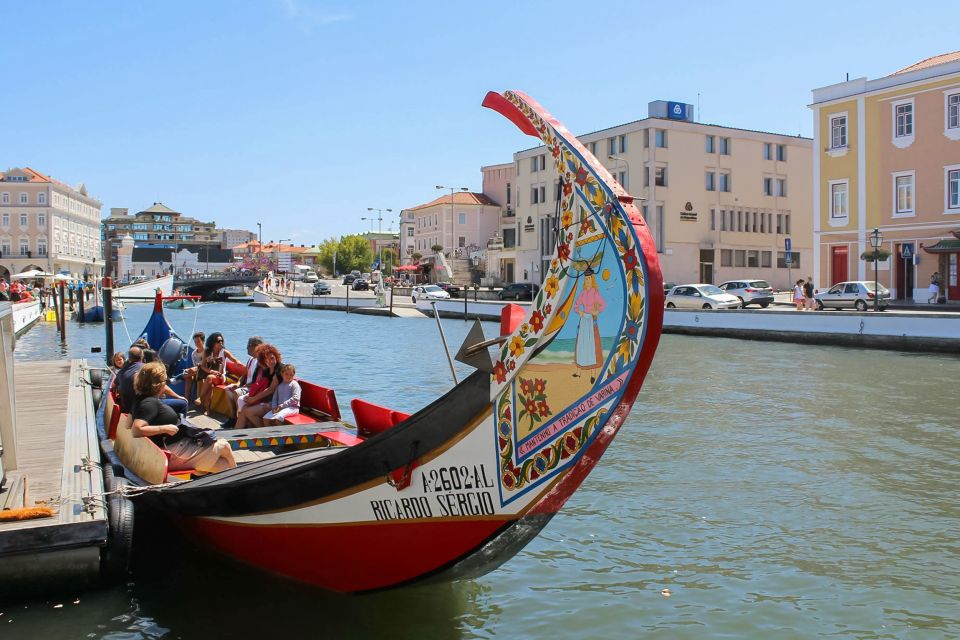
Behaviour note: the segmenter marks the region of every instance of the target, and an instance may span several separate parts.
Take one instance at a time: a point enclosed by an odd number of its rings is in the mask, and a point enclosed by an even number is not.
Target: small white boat
[[[158,289],[165,298],[171,296],[173,289],[173,275],[169,274],[158,278],[142,281],[113,289],[113,300],[125,300],[129,302],[153,302]]]

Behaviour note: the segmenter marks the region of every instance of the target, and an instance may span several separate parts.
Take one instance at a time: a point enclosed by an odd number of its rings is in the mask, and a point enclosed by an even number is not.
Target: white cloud
[[[315,6],[304,0],[279,0],[288,18],[295,22],[298,27],[307,35],[311,35],[315,28],[330,24],[352,20],[356,16],[352,13],[346,12],[333,12],[321,7]]]

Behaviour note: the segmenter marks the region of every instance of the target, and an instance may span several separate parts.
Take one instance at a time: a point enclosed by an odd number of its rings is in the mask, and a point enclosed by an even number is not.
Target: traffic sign
[[[790,238],[785,238],[784,243],[785,241],[785,251],[787,254],[791,253],[791,248],[792,244]]]
[[[914,252],[914,247],[912,243],[903,243],[901,247],[902,256],[904,260],[909,260],[913,258]]]

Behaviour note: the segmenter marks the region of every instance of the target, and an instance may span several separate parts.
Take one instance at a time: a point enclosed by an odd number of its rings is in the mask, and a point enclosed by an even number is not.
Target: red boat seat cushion
[[[519,305],[513,304],[509,304],[504,306],[501,312],[501,323],[500,336],[506,336],[512,334],[523,322],[526,314],[524,308]]]
[[[355,397],[351,402],[351,407],[356,423],[358,434],[364,437],[371,437],[389,429],[409,417],[409,414],[396,411],[366,401]]]
[[[246,376],[246,368],[244,364],[238,363],[228,360],[226,363],[226,369],[227,381],[221,385],[214,385],[218,388],[222,388],[233,382],[239,382]]]
[[[299,425],[318,423],[318,420],[312,416],[303,413],[299,413],[288,416],[284,419],[284,424]]]
[[[310,415],[304,416],[305,410],[315,410],[329,416],[330,420],[341,421],[341,415],[334,390],[298,379],[301,389],[301,397],[300,401],[301,411],[299,420],[305,421],[299,422],[291,422],[291,424],[307,424],[318,420],[315,419],[303,420],[310,417]],[[297,416],[290,416],[291,419]]]

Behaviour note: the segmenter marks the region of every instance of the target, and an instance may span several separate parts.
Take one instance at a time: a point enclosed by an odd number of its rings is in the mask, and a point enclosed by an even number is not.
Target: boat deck
[[[17,468],[7,471],[7,480],[0,498],[9,508],[47,506],[53,509],[53,516],[0,523],[0,558],[7,554],[41,553],[84,546],[98,546],[106,540],[108,528],[103,493],[103,478],[98,465],[100,459],[93,403],[85,377],[86,362],[82,360],[18,363],[14,366],[16,411],[15,415]],[[84,465],[84,459],[91,461],[93,465]]]

